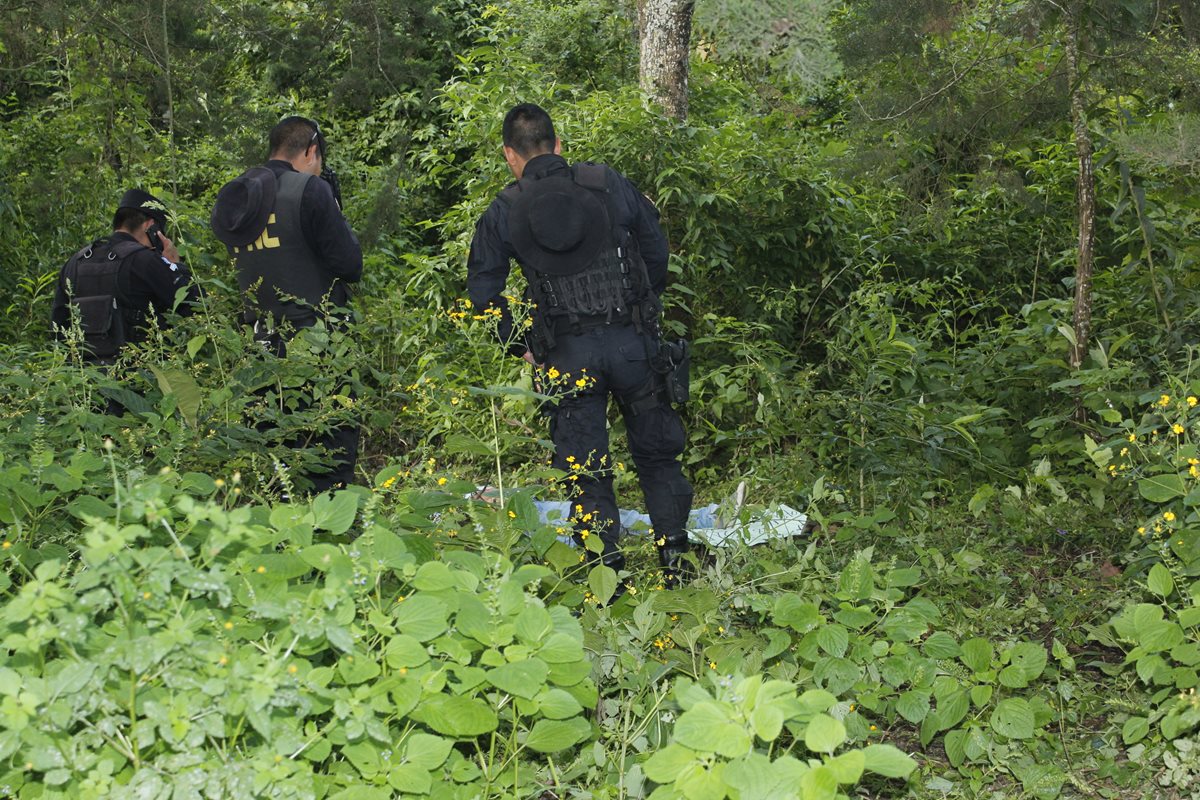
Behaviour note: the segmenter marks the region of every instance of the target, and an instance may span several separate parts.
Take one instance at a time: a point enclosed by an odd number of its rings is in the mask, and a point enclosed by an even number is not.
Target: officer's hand
[[[522,357],[526,361],[532,365],[539,366],[536,361],[531,351],[527,350]]]
[[[173,242],[164,234],[160,232],[155,232],[162,244],[162,256],[173,263],[179,263],[179,254]]]

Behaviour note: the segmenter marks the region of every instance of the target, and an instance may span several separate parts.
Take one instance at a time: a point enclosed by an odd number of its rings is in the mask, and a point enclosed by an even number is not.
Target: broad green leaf
[[[741,725],[731,721],[729,712],[715,702],[706,701],[698,703],[681,715],[676,723],[674,734],[678,742],[697,751],[715,752],[728,758],[734,758],[745,755],[751,748],[751,737]]]
[[[549,670],[546,663],[535,657],[526,660],[509,663],[487,672],[487,681],[500,690],[518,697],[533,698],[544,688]]]
[[[181,415],[188,424],[195,427],[203,398],[203,392],[193,376],[183,369],[176,367],[165,367],[151,364],[149,367],[153,373],[164,396],[173,395],[175,399],[175,404]]]
[[[353,565],[348,556],[341,549],[334,545],[326,543],[320,543],[303,548],[299,553],[301,559],[312,567],[329,574],[331,578],[348,580],[353,575]]]
[[[833,770],[823,765],[814,768],[803,774],[800,782],[801,800],[833,800],[837,797],[838,785],[837,777]]]
[[[899,714],[911,723],[920,723],[930,711],[930,697],[928,692],[913,690],[902,693],[897,699],[895,708]]]
[[[498,719],[493,709],[482,700],[454,695],[437,695],[422,702],[413,712],[413,716],[425,723],[439,733],[455,737],[469,737],[478,736],[495,730],[498,725]]]
[[[712,767],[708,769],[698,764],[685,769],[675,783],[675,787],[683,798],[690,800],[721,800],[726,797],[725,784],[723,778],[724,764],[719,762]]]
[[[358,770],[363,777],[370,779],[379,773],[381,764],[379,749],[376,744],[367,740],[345,745],[342,749],[342,753]]]
[[[697,753],[684,746],[677,743],[672,743],[658,750],[643,764],[643,770],[648,778],[660,784],[671,784],[687,769],[698,763],[699,757]]]
[[[198,335],[189,339],[186,346],[186,349],[189,359],[194,359],[198,351],[207,343],[207,336],[203,335]]]
[[[421,565],[411,583],[413,587],[419,590],[435,592],[457,587],[457,580],[449,567],[441,561],[430,561]]]
[[[864,600],[869,599],[874,591],[875,574],[870,562],[865,556],[859,555],[844,568],[839,578],[839,595],[847,599],[856,600]]]
[[[381,668],[377,662],[360,654],[348,653],[341,658],[338,663],[338,671],[345,685],[357,685],[373,679],[381,673]]]
[[[1143,739],[1149,732],[1149,720],[1145,717],[1129,717],[1123,726],[1122,731],[1122,737],[1124,744],[1131,745]]]
[[[553,631],[553,623],[549,613],[544,607],[531,605],[525,607],[518,616],[515,622],[515,632],[517,636],[523,643],[536,646],[541,644]]]
[[[968,736],[967,731],[960,729],[948,731],[943,740],[948,759],[953,767],[959,768],[965,760],[965,749]]]
[[[917,585],[920,581],[922,577],[922,571],[917,567],[891,569],[887,574],[886,581],[888,586],[894,588],[905,588]]]
[[[453,746],[451,741],[438,736],[419,732],[415,732],[409,735],[405,745],[404,756],[407,761],[415,764],[425,770],[432,770],[441,766],[446,760]]]
[[[540,711],[543,716],[550,719],[565,719],[577,715],[584,709],[574,696],[562,688],[548,688],[538,695],[537,699]]]
[[[608,566],[598,565],[590,570],[588,576],[588,584],[591,591],[599,603],[604,604],[608,603],[616,591],[618,580],[616,572]]]
[[[1060,796],[1062,787],[1066,780],[1066,775],[1060,768],[1053,764],[1035,763],[1015,764],[1011,770],[1019,779],[1025,792],[1030,796],[1042,800],[1052,800]]]
[[[1022,698],[1008,698],[999,702],[991,715],[990,722],[992,729],[1001,735],[1011,739],[1027,739],[1033,736],[1035,728],[1035,720],[1033,712],[1028,702]]]
[[[388,665],[394,668],[408,668],[420,666],[428,661],[430,657],[425,645],[413,637],[405,635],[398,635],[390,638],[385,648],[385,659]]]
[[[938,699],[938,705],[934,715],[937,730],[944,730],[956,725],[965,717],[969,710],[969,701],[966,692],[960,689],[952,692],[945,696]]]
[[[777,598],[772,614],[774,621],[779,625],[789,627],[800,633],[805,633],[820,624],[822,620],[818,605],[804,600],[797,594],[788,594]]]
[[[1171,595],[1174,589],[1174,581],[1170,571],[1162,563],[1156,563],[1151,569],[1148,576],[1147,585],[1151,592],[1161,597],[1165,598]]]
[[[433,784],[431,773],[418,764],[412,763],[394,765],[389,770],[387,778],[389,786],[403,793],[408,796],[429,794]],[[359,794],[348,795],[347,800],[353,799],[358,800]]]
[[[1157,503],[1164,503],[1183,496],[1186,494],[1185,482],[1181,474],[1167,473],[1144,478],[1138,481],[1138,489],[1144,499]]]
[[[815,716],[811,719],[805,733],[805,745],[814,752],[831,753],[846,740],[846,729],[841,721],[822,713]]]
[[[916,762],[909,756],[892,745],[884,744],[873,744],[863,748],[864,762],[864,768],[868,771],[890,778],[905,778],[917,767]]]
[[[825,766],[831,770],[839,784],[854,784],[860,780],[866,764],[866,758],[864,752],[860,750],[851,750],[836,757],[830,758],[825,762]]]
[[[817,633],[817,641],[822,650],[834,657],[844,657],[849,641],[849,636],[847,631],[843,626],[836,624],[829,624],[821,626]]]
[[[780,734],[785,717],[781,708],[774,704],[758,704],[750,715],[750,723],[757,737],[768,742],[774,741]]]
[[[313,501],[313,511],[314,525],[335,535],[344,533],[351,527],[357,514],[358,504],[358,498],[356,494],[348,490],[339,490],[331,497],[326,494],[317,495]]]
[[[568,720],[556,720],[542,719],[535,723],[525,743],[528,748],[537,752],[548,753],[557,752],[572,747],[591,736],[592,730],[590,723],[583,718],[578,717]]]
[[[957,658],[962,652],[957,642],[951,634],[943,631],[938,631],[927,637],[923,645],[923,651],[927,657],[937,659],[948,659]]]
[[[817,661],[814,670],[813,676],[820,685],[829,692],[835,695],[841,695],[857,683],[863,674],[863,668],[849,659],[828,657]]]
[[[725,766],[724,779],[729,788],[739,793],[730,793],[732,797],[753,798],[765,798],[781,796],[780,785],[795,786],[800,777],[785,784],[787,777],[779,762],[771,762],[764,754],[753,752],[743,758],[731,761]]]
[[[445,633],[449,626],[447,606],[440,600],[429,595],[415,594],[396,604],[392,612],[393,618],[398,631],[422,642],[427,642]]]
[[[984,672],[990,668],[994,652],[991,642],[981,638],[973,638],[963,643],[961,649],[960,660],[969,668],[978,673]]]
[[[538,656],[547,663],[558,664],[578,662],[584,660],[584,654],[581,642],[568,634],[560,632],[556,632],[549,637],[537,652]]]

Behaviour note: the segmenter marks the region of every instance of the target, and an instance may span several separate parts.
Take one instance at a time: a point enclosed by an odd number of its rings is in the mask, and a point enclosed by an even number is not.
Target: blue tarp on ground
[[[692,511],[689,517],[689,536],[692,541],[712,547],[730,546],[736,544],[758,545],[770,540],[788,538],[802,535],[807,521],[805,514],[785,505],[770,506],[757,513],[722,508],[720,504],[712,504]],[[566,501],[534,501],[543,523],[553,523],[566,519],[570,514],[570,503]],[[620,509],[621,526],[634,533],[647,530],[651,524],[649,515],[635,510]],[[740,521],[739,516],[748,517],[745,522]]]

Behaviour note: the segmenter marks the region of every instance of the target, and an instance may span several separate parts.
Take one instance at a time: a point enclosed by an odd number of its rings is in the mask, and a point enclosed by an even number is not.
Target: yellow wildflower
[[[1176,515],[1172,511],[1168,511],[1163,513],[1163,519],[1168,522],[1172,522],[1176,519]]]
[[[1185,399],[1189,407],[1195,407],[1200,401],[1196,396],[1189,396]]]
[[[445,485],[447,482],[447,478],[443,477],[439,477],[437,480],[437,485],[441,486]]]
[[[1164,394],[1160,396],[1158,401],[1158,405],[1164,407],[1170,404],[1171,400],[1170,395]]]
[[[1178,423],[1172,424],[1172,432],[1178,435],[1184,433],[1184,426]]]

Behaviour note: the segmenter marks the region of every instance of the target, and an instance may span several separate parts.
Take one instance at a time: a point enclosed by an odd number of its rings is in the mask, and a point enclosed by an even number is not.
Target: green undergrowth
[[[548,791],[560,797],[827,798],[867,796],[1120,796],[1150,780],[1123,752],[1153,708],[1137,679],[1158,680],[1167,663],[1123,671],[1120,650],[1091,641],[1085,631],[1110,616],[1086,593],[1104,585],[1090,554],[1069,547],[984,554],[966,540],[974,530],[965,519],[933,546],[923,524],[902,525],[887,513],[849,514],[809,538],[702,553],[698,578],[680,591],[660,591],[647,540],[632,542],[631,589],[609,606],[620,576],[604,567],[589,569],[551,526],[539,523],[531,492],[509,493],[503,505],[469,500],[470,482],[398,466],[382,469],[371,488],[357,487],[301,502],[253,501],[240,495],[238,478],[161,470],[150,476],[117,469],[117,453],[53,458],[30,471],[95,479],[59,498],[75,530],[78,549],[6,539],[0,690],[2,786],[19,797],[532,797]],[[1178,661],[1195,619],[1167,620],[1142,605],[1115,617],[1113,631],[1128,636],[1127,614],[1154,616]],[[1149,715],[1163,735],[1186,732],[1185,712],[1172,705]],[[1059,571],[1057,587],[1027,581],[1034,570]],[[1184,747],[1169,748],[1176,775],[1188,775]],[[1151,571],[1150,590],[1169,598],[1161,573]],[[1075,629],[1056,627],[1074,606]]]

